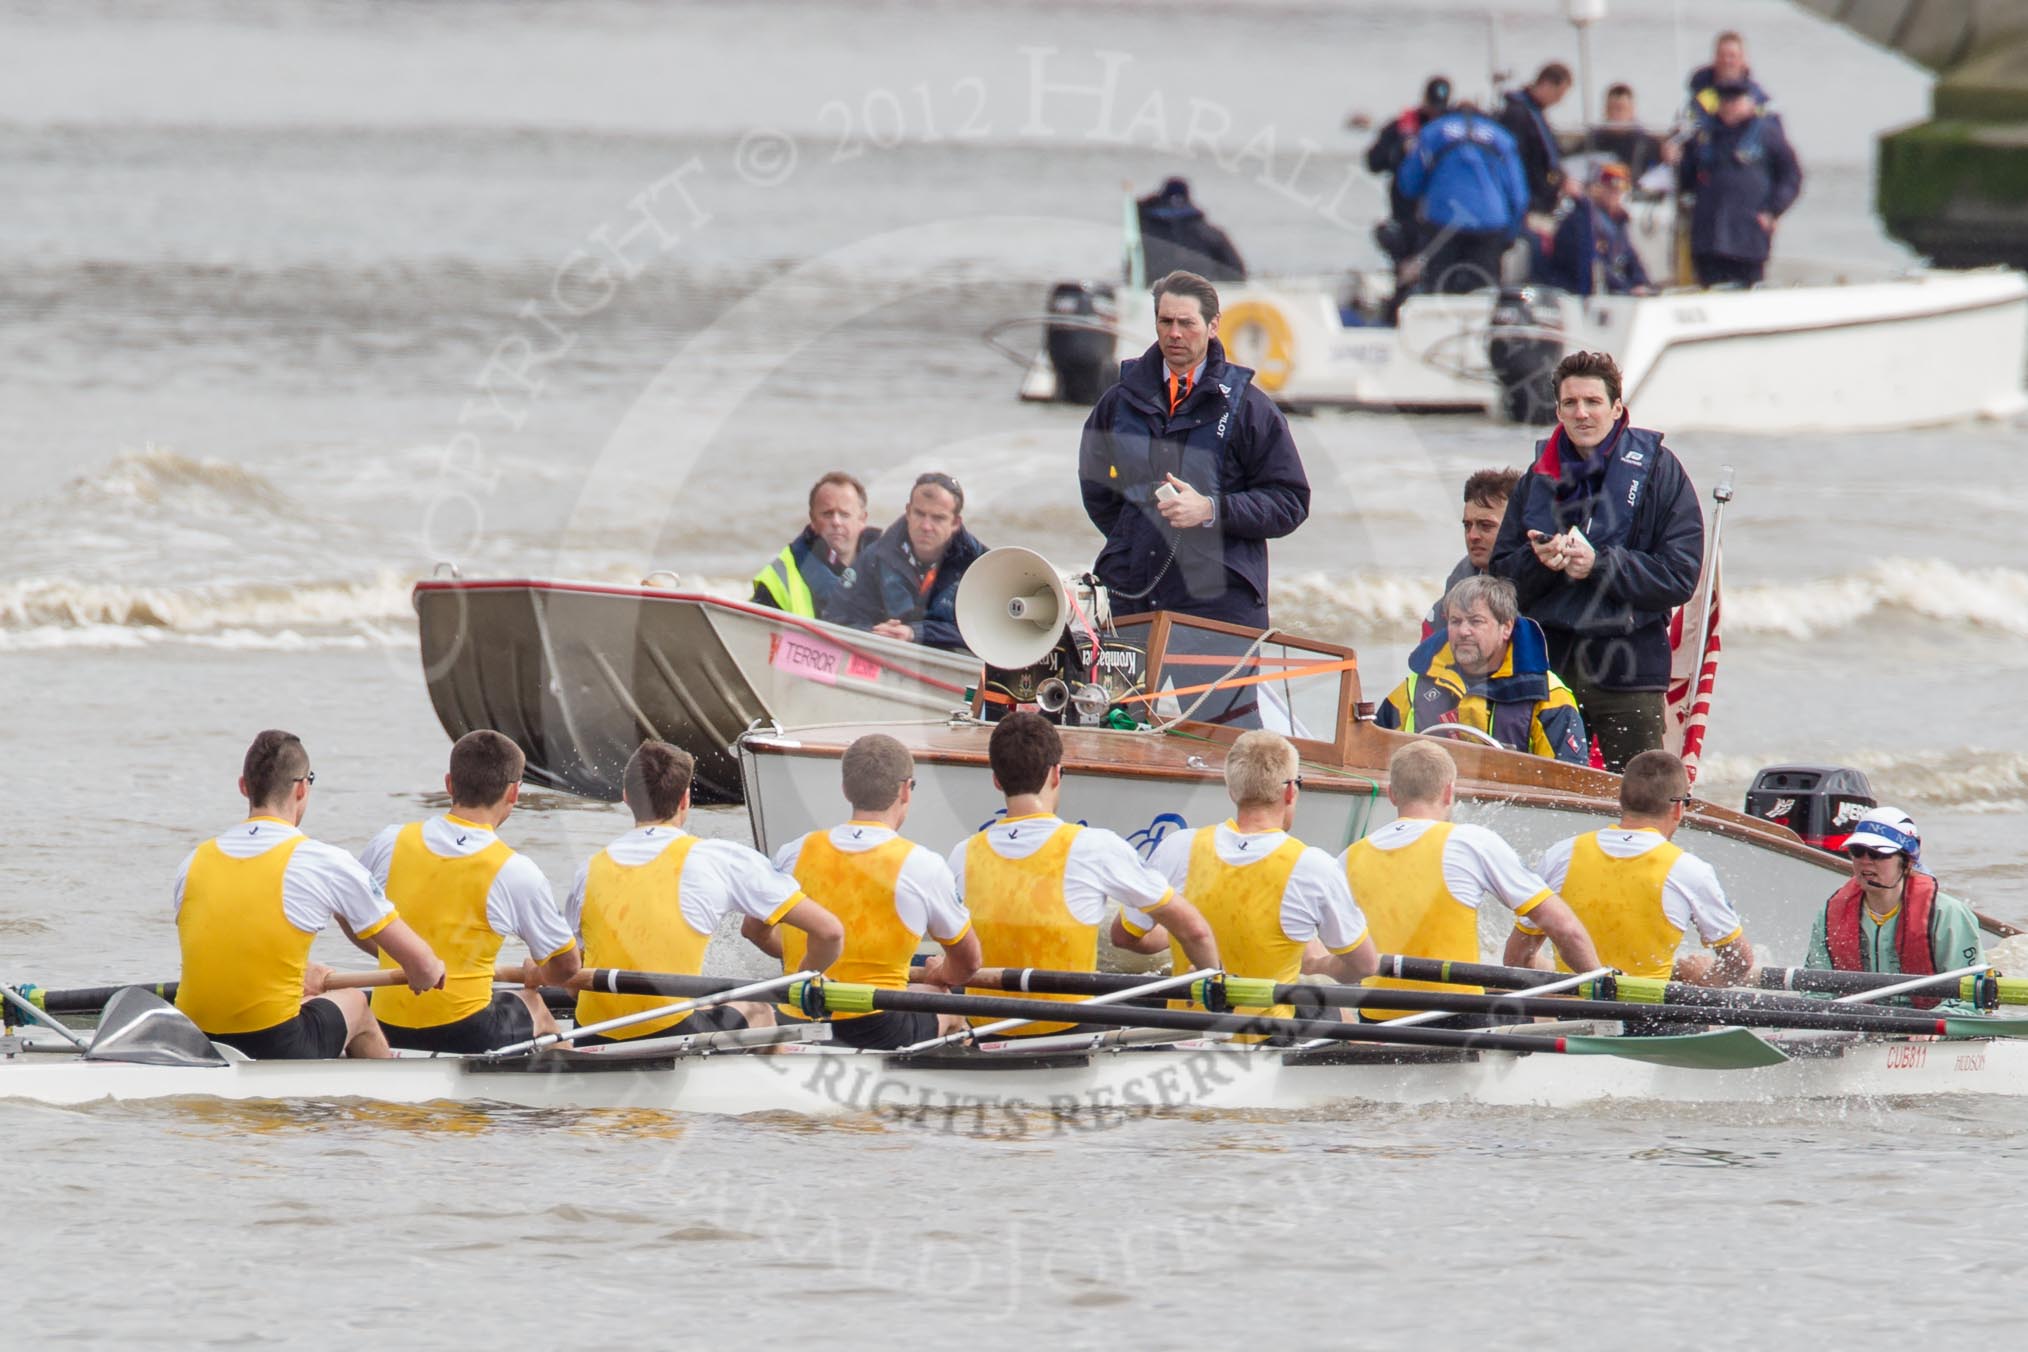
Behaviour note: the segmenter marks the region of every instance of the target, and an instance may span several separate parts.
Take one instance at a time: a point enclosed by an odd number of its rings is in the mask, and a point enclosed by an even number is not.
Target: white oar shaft
[[[505,1057],[577,1040],[581,1038],[678,1014],[687,1014],[700,1009],[772,993],[796,982],[815,979],[819,974],[814,971],[800,971],[724,991],[594,1023],[567,1031],[543,1035],[485,1053],[488,1058]]]
[[[0,997],[23,1011],[34,1021],[53,1030],[80,1050],[88,1050],[88,1044],[61,1022],[40,1008],[12,987],[0,983]]]
[[[1506,993],[1518,996],[1531,996],[1555,994],[1611,974],[1617,969],[1602,967],[1585,973],[1575,974],[1547,984]],[[1457,1016],[1453,1011],[1432,1010],[1391,1020],[1373,1021],[1378,1027],[1399,1028]],[[1316,1039],[1298,1045],[1295,1050],[1309,1050],[1332,1044],[1335,1039]]]
[[[1854,993],[1838,997],[1831,1003],[1865,1004],[1902,994],[1934,989],[1949,982],[1959,981],[1968,976],[1982,975],[1990,970],[1990,966],[1983,963],[1929,976],[1922,977],[1873,990]]]
[[[1061,1008],[1067,1013],[1078,1009],[1112,1005],[1155,994],[1219,975],[1218,969],[1200,969],[1189,973],[1172,976],[1156,981],[1074,1002],[1063,1002]],[[900,1049],[895,1054],[912,1054],[967,1040],[973,1040],[1040,1022],[1050,1022],[1056,1020],[1031,1018],[1010,1018],[920,1042]]]

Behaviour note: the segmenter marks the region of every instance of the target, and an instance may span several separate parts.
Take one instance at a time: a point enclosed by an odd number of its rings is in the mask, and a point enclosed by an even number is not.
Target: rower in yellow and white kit
[[[246,752],[238,788],[248,802],[248,819],[200,846],[184,861],[175,880],[175,914],[182,957],[176,1006],[209,1036],[259,1060],[388,1056],[389,1050],[361,990],[323,990],[332,969],[308,961],[314,937],[335,919],[368,954],[384,953],[400,966],[412,992],[428,991],[443,982],[445,965],[397,914],[368,873],[346,852],[307,837],[300,829],[315,776],[300,738],[283,730],[260,732]]]
[[[1258,730],[1241,734],[1228,751],[1223,774],[1236,816],[1218,825],[1171,833],[1157,848],[1151,864],[1183,892],[1211,926],[1225,971],[1235,976],[1295,983],[1306,970],[1354,983],[1378,970],[1378,953],[1337,861],[1289,834],[1302,784],[1296,747],[1276,733]],[[1153,917],[1128,911],[1123,925],[1146,952],[1160,932]],[[1294,1008],[1281,1004],[1270,1008],[1241,1007],[1235,1012],[1288,1017]],[[1182,972],[1189,957],[1172,941],[1172,967]],[[1307,957],[1312,942],[1322,945],[1320,955]]]
[[[496,831],[517,803],[525,756],[512,741],[494,730],[475,730],[455,742],[445,783],[452,802],[446,815],[385,829],[369,845],[360,858],[411,924],[443,956],[450,969],[444,989],[421,995],[385,988],[374,993],[373,1011],[394,1048],[474,1054],[557,1031],[537,986],[564,983],[580,968],[578,949],[540,868],[499,840]],[[522,970],[527,989],[494,994],[495,962],[505,936],[520,937],[534,957]]]
[[[736,841],[699,839],[682,828],[690,810],[694,757],[679,748],[651,739],[636,749],[623,772],[623,798],[635,816],[636,827],[601,850],[581,869],[565,905],[565,918],[579,937],[586,966],[686,975],[700,974],[707,948],[724,917],[735,912],[764,925],[786,924],[804,935],[803,962],[817,971],[830,967],[842,952],[844,932],[839,922],[758,852]],[[655,1019],[576,1039],[577,1046],[641,1038],[768,1027],[775,1023],[771,1005],[736,1001]],[[617,995],[586,988],[579,994],[574,1018],[579,1028],[670,1004],[666,998]]]
[[[1544,854],[1539,873],[1559,892],[1590,934],[1600,961],[1633,976],[1727,986],[1748,977],[1755,957],[1737,914],[1709,864],[1672,843],[1691,797],[1684,763],[1671,752],[1650,749],[1628,760],[1620,787],[1621,820],[1617,826],[1581,835],[1553,846]],[[1518,966],[1531,963],[1544,937],[1527,919],[1519,919],[1506,947],[1505,961]],[[1693,927],[1713,955],[1675,956],[1681,941]]]
[[[915,976],[918,983],[947,988],[962,985],[979,964],[980,943],[943,858],[899,835],[912,801],[914,766],[911,754],[897,739],[883,734],[867,734],[850,744],[841,761],[843,788],[853,816],[845,825],[808,833],[781,847],[773,861],[845,926],[844,952],[828,973],[835,980],[897,990],[909,986],[912,956],[925,933],[944,949]],[[833,1041],[867,1049],[894,1049],[962,1029],[961,1016],[878,1010],[867,1014],[841,1013],[831,1016]],[[750,919],[742,922],[743,933],[765,951],[782,955],[785,972],[807,967],[800,937]]]
[[[1062,742],[1055,726],[1036,712],[1013,712],[996,723],[987,747],[994,783],[1005,795],[1005,815],[955,847],[948,862],[980,940],[982,966],[1090,972],[1096,970],[1099,933],[1109,899],[1157,918],[1181,946],[1192,970],[1218,967],[1218,946],[1201,914],[1118,835],[1106,829],[1065,823],[1056,813],[1061,791]],[[1008,1036],[1038,1036],[1069,1031],[1101,1031],[1064,1022],[1039,1022],[1013,1030]],[[1116,944],[1132,945],[1133,937],[1116,914],[1111,936]],[[1035,994],[1034,999],[1072,1001],[1079,996]],[[973,1026],[997,1021],[974,1016]]]
[[[1600,966],[1589,935],[1568,906],[1544,880],[1528,869],[1508,843],[1487,828],[1449,821],[1455,801],[1456,765],[1446,747],[1423,739],[1398,748],[1390,758],[1387,793],[1398,817],[1349,847],[1340,858],[1353,895],[1370,922],[1375,945],[1385,954],[1468,963],[1480,962],[1479,905],[1488,895],[1550,937],[1564,961],[1581,972]],[[1480,994],[1480,987],[1375,977],[1368,977],[1367,986]],[[1364,1008],[1359,1016],[1370,1021],[1398,1018],[1410,1011]],[[1484,1022],[1460,1016],[1458,1023]]]

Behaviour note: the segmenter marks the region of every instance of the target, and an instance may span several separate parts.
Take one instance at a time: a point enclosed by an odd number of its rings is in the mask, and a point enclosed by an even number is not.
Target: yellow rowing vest
[[[1007,860],[993,850],[983,830],[969,840],[965,860],[965,892],[982,951],[981,967],[1024,967],[1085,972],[1097,970],[1098,924],[1081,922],[1071,913],[1065,895],[1065,875],[1069,856],[1081,827],[1059,823],[1045,844],[1027,859]],[[1009,1036],[1040,1036],[1074,1027],[1068,1022],[1041,1022],[1013,1030]],[[1071,1002],[1085,997],[1075,995],[1038,993],[1028,998]],[[977,1015],[969,1021],[977,1027],[997,1020]]]
[[[1663,888],[1670,871],[1684,851],[1666,840],[1640,856],[1620,860],[1603,852],[1595,831],[1575,838],[1567,876],[1559,892],[1593,940],[1600,962],[1632,976],[1668,980],[1684,931],[1669,921],[1663,903]],[[1571,971],[1558,954],[1557,971]]]
[[[399,831],[384,889],[399,913],[445,963],[447,972],[444,988],[418,995],[401,986],[378,988],[372,996],[372,1012],[380,1022],[404,1028],[429,1028],[453,1023],[482,1011],[491,1003],[496,960],[504,939],[488,923],[486,899],[497,874],[515,852],[496,837],[489,846],[467,857],[440,857],[424,843],[422,823],[410,823]],[[383,952],[379,964],[384,968],[398,966]]]
[[[584,965],[686,975],[699,975],[711,934],[694,930],[681,910],[681,879],[684,863],[698,838],[686,835],[677,838],[650,862],[634,866],[623,865],[602,849],[589,864],[580,922]],[[577,997],[574,1022],[580,1027],[669,1004],[668,998],[585,992]],[[650,1036],[675,1028],[690,1016],[682,1013],[613,1030],[604,1036],[622,1040]]]
[[[1396,849],[1381,849],[1368,838],[1355,844],[1345,857],[1348,884],[1369,923],[1371,936],[1381,953],[1451,961],[1477,962],[1480,958],[1477,911],[1450,892],[1443,871],[1443,857],[1453,824],[1438,821],[1411,843]],[[1365,978],[1365,986],[1478,994],[1482,987],[1373,977]],[[1412,1011],[1361,1009],[1362,1016],[1376,1021],[1401,1017]]]
[[[1229,865],[1216,854],[1216,827],[1199,828],[1190,848],[1185,885],[1181,890],[1210,925],[1226,971],[1236,976],[1272,979],[1280,985],[1298,982],[1307,943],[1288,939],[1280,925],[1280,911],[1287,884],[1306,846],[1291,836],[1265,858],[1247,865]],[[1287,1017],[1294,1013],[1292,1005],[1235,1007],[1234,1014]],[[1179,975],[1191,970],[1188,957],[1172,937],[1171,948],[1172,970]],[[1193,1008],[1191,1002],[1171,1001],[1172,1008]]]
[[[304,999],[304,979],[314,934],[299,929],[285,918],[282,881],[289,861],[305,837],[297,835],[250,859],[227,856],[212,839],[199,846],[189,868],[177,920],[181,960],[176,1006],[207,1034],[252,1033],[287,1022],[298,1015]]]
[[[830,979],[894,990],[906,988],[911,960],[922,936],[903,925],[896,906],[896,886],[902,869],[915,846],[899,836],[860,853],[847,853],[831,843],[828,832],[818,831],[807,836],[793,873],[803,892],[837,917],[846,932],[842,954],[827,974]],[[784,972],[801,970],[807,939],[802,931],[790,927],[782,932]],[[865,1017],[855,1013],[839,1013],[837,1019]],[[802,1011],[783,1005],[785,1012],[800,1016]]]

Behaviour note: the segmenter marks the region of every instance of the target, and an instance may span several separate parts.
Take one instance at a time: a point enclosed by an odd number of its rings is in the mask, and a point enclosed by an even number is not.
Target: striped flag
[[[1721,571],[1722,556],[1718,525],[1715,521],[1697,589],[1671,619],[1670,630],[1672,657],[1670,681],[1665,698],[1665,747],[1683,758],[1691,783],[1695,783],[1710,710],[1720,651]]]

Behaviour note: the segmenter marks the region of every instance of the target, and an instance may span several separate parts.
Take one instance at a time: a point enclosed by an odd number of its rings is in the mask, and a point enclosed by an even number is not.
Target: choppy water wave
[[[1912,811],[1924,808],[1945,809],[1978,814],[2028,811],[2028,753],[1963,747],[1912,754],[1861,750],[1839,755],[1839,762],[1866,773],[1877,798]],[[1704,758],[1699,775],[1699,789],[1723,800],[1744,789],[1760,766],[1780,763],[1781,757],[1724,755]]]
[[[181,587],[152,587],[51,578],[31,578],[0,584],[0,649],[31,650],[65,647],[131,647],[178,641],[223,647],[286,649],[383,646],[414,642],[408,581],[386,571],[369,580]]]
[[[1728,631],[1805,639],[1850,628],[1869,617],[1883,614],[1962,624],[2028,637],[2028,572],[2007,567],[1967,568],[1936,558],[1890,558],[1853,575],[1782,584],[1727,586],[1724,621]]]

